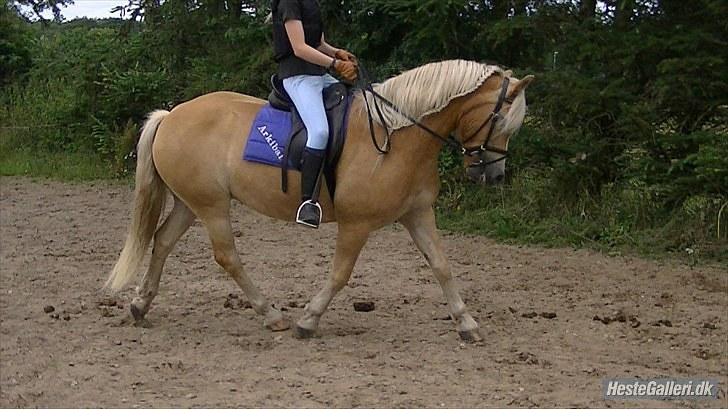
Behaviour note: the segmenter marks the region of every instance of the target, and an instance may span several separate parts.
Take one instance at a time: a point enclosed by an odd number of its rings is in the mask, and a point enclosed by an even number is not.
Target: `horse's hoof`
[[[142,320],[134,320],[136,321],[132,324],[134,327],[143,328],[152,328],[152,323],[148,320],[144,318],[140,319]]]
[[[475,329],[467,331],[459,331],[458,333],[461,339],[466,342],[471,343],[478,343],[483,341],[483,337],[481,336],[478,328],[475,328]]]
[[[145,312],[143,311],[133,303],[131,303],[130,306],[130,310],[131,314],[135,321],[139,322],[143,320],[145,315]]]
[[[266,323],[265,326],[268,329],[274,332],[278,332],[288,330],[290,327],[290,323],[287,319],[283,318],[271,323]]]
[[[299,339],[308,339],[312,338],[316,335],[316,331],[314,330],[307,329],[303,328],[298,325],[294,325],[294,336]]]

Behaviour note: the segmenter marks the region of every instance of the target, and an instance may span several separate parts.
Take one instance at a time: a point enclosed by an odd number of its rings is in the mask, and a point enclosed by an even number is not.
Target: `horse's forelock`
[[[522,90],[511,105],[506,115],[505,115],[500,123],[499,132],[507,135],[511,135],[517,131],[522,126],[526,113],[526,103],[525,94]]]

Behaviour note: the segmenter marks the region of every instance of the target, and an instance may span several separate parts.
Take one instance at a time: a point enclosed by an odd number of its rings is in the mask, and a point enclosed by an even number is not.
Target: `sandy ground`
[[[443,233],[447,251],[467,304],[480,325],[487,342],[475,345],[461,343],[448,316],[442,292],[403,228],[394,225],[373,235],[360,258],[349,286],[336,298],[321,323],[318,339],[295,340],[290,332],[267,332],[231,279],[215,265],[204,229],[197,223],[179,243],[163,274],[160,294],[148,316],[151,328],[125,325],[131,288],[111,299],[99,290],[120,250],[127,226],[132,193],[129,187],[103,183],[73,184],[3,177],[0,204],[0,407],[407,407],[725,407],[728,372],[728,273],[720,266],[694,267],[623,257],[608,257],[591,251],[507,246],[483,238]],[[264,292],[294,320],[301,316],[303,305],[322,287],[333,255],[335,225],[314,232],[259,216],[237,206],[234,218],[238,247],[249,273]],[[722,382],[719,401],[604,401],[601,380],[608,377],[668,377],[714,377]],[[377,309],[366,313],[353,311],[354,301],[373,301]]]

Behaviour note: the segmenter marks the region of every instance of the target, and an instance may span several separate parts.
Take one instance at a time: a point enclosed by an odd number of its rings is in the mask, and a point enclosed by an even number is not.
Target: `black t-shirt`
[[[278,74],[279,78],[283,79],[298,75],[322,75],[326,73],[326,68],[310,63],[295,56],[289,38],[285,29],[285,22],[289,20],[300,20],[303,25],[306,44],[317,49],[321,44],[321,39],[323,31],[323,26],[320,8],[317,0],[273,0],[273,24],[274,56],[279,65]]]

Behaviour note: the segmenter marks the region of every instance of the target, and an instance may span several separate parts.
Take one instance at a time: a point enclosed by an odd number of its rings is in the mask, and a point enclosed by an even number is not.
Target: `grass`
[[[32,152],[26,149],[10,149],[0,144],[0,176],[17,176],[40,177],[64,181],[87,181],[103,179],[112,179],[117,177],[107,162],[95,154],[83,152]]]
[[[666,259],[684,262],[692,265],[710,263],[728,263],[728,234],[723,227],[718,238],[717,220],[720,216],[724,227],[728,223],[728,215],[719,213],[719,208],[725,199],[696,197],[676,209],[669,210],[642,188],[610,185],[595,197],[585,193],[579,195],[559,189],[559,182],[547,173],[535,173],[524,172],[513,178],[507,186],[499,187],[477,188],[446,177],[438,206],[438,225],[442,229],[490,237],[505,243],[536,245],[547,247],[570,247],[594,249],[609,255],[636,255],[656,259]]]

